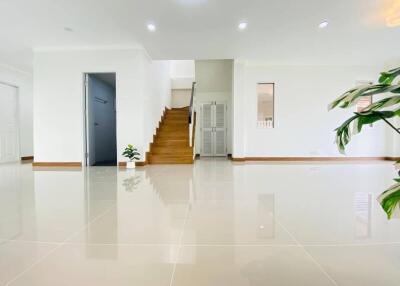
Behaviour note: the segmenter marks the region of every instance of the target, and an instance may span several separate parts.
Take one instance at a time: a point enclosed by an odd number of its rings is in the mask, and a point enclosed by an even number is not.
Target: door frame
[[[89,146],[89,138],[88,134],[89,130],[88,126],[89,122],[88,117],[88,92],[88,77],[90,73],[84,73],[83,76],[83,83],[84,103],[83,107],[84,109],[84,155],[83,153],[84,159],[84,166],[89,166],[89,158],[88,154]]]
[[[228,120],[228,102],[225,100],[216,100],[212,101],[206,100],[208,101],[201,101],[196,103],[201,107],[200,118],[200,123],[201,121],[200,128],[200,148],[201,146],[200,153],[200,157],[226,157],[228,154],[227,148],[228,148],[227,139],[228,141]],[[224,114],[225,120],[225,154],[223,155],[216,155],[214,149],[212,155],[203,155],[203,104],[213,104],[211,105],[215,107],[211,110],[215,110],[216,103],[217,104],[224,104],[225,108]],[[215,111],[212,111],[212,125],[215,125]],[[215,133],[215,132],[216,131],[212,131],[212,135],[213,139],[212,139],[214,142]],[[212,127],[213,130],[217,127]]]
[[[17,144],[16,148],[17,152],[16,151],[17,159],[16,163],[17,162],[21,161],[21,146],[20,141],[21,133],[20,135],[21,130],[20,123],[20,90],[19,86],[13,84],[8,82],[0,81],[0,85],[1,84],[14,88],[15,88],[16,92],[15,97],[16,95],[16,111],[15,115],[17,130],[16,134],[17,134],[16,138]],[[3,163],[8,163],[6,162],[1,162],[0,160],[0,164]]]
[[[102,71],[87,71],[82,73],[82,115],[83,132],[82,136],[83,140],[82,145],[83,154],[82,159],[82,166],[89,166],[88,161],[89,163],[89,140],[88,131],[89,133],[88,124],[89,124],[88,119],[88,86],[87,77],[91,74],[100,74],[102,73],[115,74],[115,106],[116,128],[116,136],[117,166],[118,164],[118,155],[119,157],[118,148],[118,90],[118,73],[115,71],[106,71],[100,70]]]

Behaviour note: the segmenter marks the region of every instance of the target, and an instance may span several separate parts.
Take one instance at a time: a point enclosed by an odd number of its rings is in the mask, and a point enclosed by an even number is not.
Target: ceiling
[[[254,0],[248,1],[226,0],[118,0],[1,0],[0,5],[0,63],[10,65],[22,70],[32,70],[32,49],[43,47],[122,47],[143,46],[154,59],[220,59],[233,58],[260,61],[270,64],[283,65],[299,64],[356,65],[375,65],[400,57],[400,27],[386,27],[385,20],[395,0]],[[248,22],[248,28],[244,31],[238,31],[237,26],[242,19]],[[156,32],[149,32],[145,27],[150,21],[158,26]],[[329,26],[321,31],[317,25],[324,20],[329,21]],[[65,31],[65,27],[70,28],[74,31]]]

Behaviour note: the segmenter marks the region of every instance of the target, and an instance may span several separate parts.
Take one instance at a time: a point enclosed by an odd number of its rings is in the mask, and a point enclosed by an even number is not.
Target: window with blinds
[[[361,112],[365,110],[368,106],[372,104],[372,96],[362,96],[364,97],[360,98],[356,105],[356,108],[357,112]]]
[[[356,112],[361,112],[365,110],[368,106],[372,104],[372,96],[364,96],[360,98],[356,104]],[[370,81],[357,81],[356,85],[359,87],[361,87],[371,85],[374,83]]]

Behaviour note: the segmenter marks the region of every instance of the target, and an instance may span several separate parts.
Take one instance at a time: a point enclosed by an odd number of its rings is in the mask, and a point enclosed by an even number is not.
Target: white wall
[[[124,147],[129,143],[135,145],[143,156],[149,145],[149,134],[156,130],[148,131],[148,127],[154,128],[156,118],[161,116],[161,105],[169,102],[169,94],[161,94],[165,88],[159,86],[169,86],[169,76],[162,81],[157,77],[152,77],[153,64],[144,50],[138,49],[108,50],[35,51],[34,56],[34,124],[35,162],[84,162],[84,121],[83,110],[84,106],[83,79],[84,73],[99,72],[116,72],[117,130],[118,161],[125,161],[121,154]],[[154,104],[153,95],[164,100]]]
[[[194,78],[195,76],[195,64],[194,60],[171,60],[170,63],[170,74],[171,78],[189,78],[187,77]]]
[[[334,143],[335,135],[333,130],[352,114],[352,110],[339,110],[327,111],[327,105],[345,91],[354,86],[357,80],[377,80],[382,68],[364,67],[294,66],[267,66],[245,63],[236,61],[234,65],[234,130],[233,157],[297,157],[340,156]],[[389,156],[393,147],[392,132],[381,123],[376,123],[372,128],[368,127],[360,134],[354,137],[348,146],[346,154],[350,156]],[[275,129],[263,129],[257,128],[257,102],[256,85],[260,82],[275,82]]]
[[[149,151],[149,145],[153,140],[153,135],[161,120],[161,116],[165,109],[165,107],[170,108],[171,104],[171,83],[169,75],[170,64],[169,61],[152,61],[148,58],[144,58],[145,76],[144,80],[145,84],[143,93],[148,96],[144,96],[144,104],[143,109],[144,113],[143,122],[143,153]]]
[[[246,116],[245,111],[245,103],[246,99],[245,94],[245,84],[246,74],[245,63],[235,60],[233,66],[233,81],[231,122],[232,122],[232,157],[243,158],[241,157],[246,157],[246,152],[245,148],[246,144],[245,132],[246,128],[245,120]]]
[[[195,62],[192,60],[173,60],[171,61],[170,62],[170,69],[171,85],[172,89],[191,89],[192,85],[192,83],[195,79]]]
[[[0,65],[0,82],[13,85],[18,87],[19,113],[20,156],[33,156],[33,99],[32,86],[33,82],[31,74],[21,71],[16,70],[9,67]]]
[[[232,61],[223,64],[226,72],[210,73],[210,66],[224,72],[215,63],[208,61],[196,61],[197,101],[217,100],[226,99],[229,105],[233,99],[232,113],[227,115],[234,127],[229,132],[228,139],[233,136],[233,146],[228,145],[228,152],[232,152],[234,157],[313,156],[339,156],[334,140],[334,129],[352,114],[350,110],[341,110],[327,111],[327,106],[332,100],[351,87],[359,80],[376,80],[382,68],[378,67],[278,66],[268,66],[235,61],[232,84]],[[120,154],[128,142],[137,146],[142,155],[147,151],[164,108],[171,106],[171,67],[168,61],[152,61],[143,50],[132,50],[39,51],[35,51],[34,62],[34,153],[36,162],[83,162],[84,139],[83,122],[83,73],[88,72],[116,72],[117,114],[117,133],[118,161],[124,161]],[[372,129],[368,127],[363,133],[354,137],[347,150],[347,156],[390,156],[399,152],[398,141],[393,132],[381,123],[376,123]],[[275,129],[257,129],[257,101],[256,86],[257,82],[275,82]],[[3,70],[0,74],[0,79],[13,83],[19,83],[24,93],[23,122],[29,126],[29,76],[6,74]],[[21,155],[30,155],[28,146],[25,146]],[[25,138],[32,134],[25,129]]]
[[[180,108],[185,107],[190,105],[191,96],[192,90],[190,89],[172,89],[172,94],[171,92],[172,99],[171,106],[174,108]]]
[[[393,146],[392,149],[392,153],[389,155],[395,157],[400,157],[400,135],[398,134],[393,130],[392,133],[392,138],[393,136],[392,142]],[[400,118],[397,118],[391,122],[398,128],[400,128]]]
[[[178,108],[190,105],[190,98],[191,94],[192,84],[195,80],[195,60],[171,60],[170,63],[170,73],[172,93],[172,101],[171,106],[174,108]]]
[[[233,60],[196,60],[195,63],[196,85],[196,91],[195,106],[198,117],[198,123],[196,126],[196,150],[201,150],[201,123],[200,104],[203,102],[218,101],[222,101],[226,102],[228,108],[227,113],[227,125],[228,129],[227,134],[227,145],[228,153],[232,153],[232,122],[231,118],[232,100],[233,76]]]
[[[389,130],[389,134],[393,137],[391,141],[392,143],[392,150],[390,156],[396,157],[400,157],[400,135],[393,130]],[[393,60],[386,64],[382,71],[387,71],[396,68],[400,67],[400,59],[396,59],[398,60]],[[396,118],[390,121],[398,128],[400,128],[400,118]]]

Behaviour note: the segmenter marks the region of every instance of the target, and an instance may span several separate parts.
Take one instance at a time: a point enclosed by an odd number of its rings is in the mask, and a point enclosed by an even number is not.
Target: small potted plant
[[[132,169],[135,168],[135,160],[139,160],[140,158],[139,159],[140,154],[134,146],[130,144],[127,145],[129,146],[127,146],[122,154],[125,157],[129,159],[129,161],[126,166],[128,169]]]

